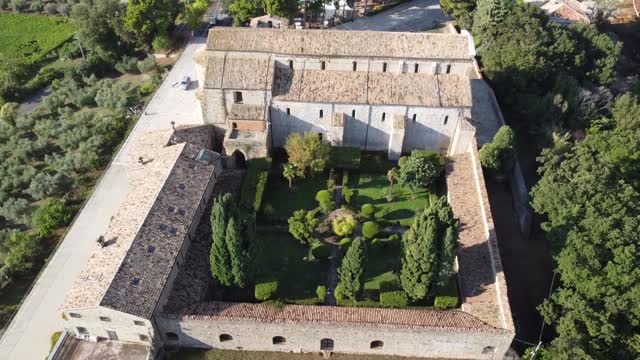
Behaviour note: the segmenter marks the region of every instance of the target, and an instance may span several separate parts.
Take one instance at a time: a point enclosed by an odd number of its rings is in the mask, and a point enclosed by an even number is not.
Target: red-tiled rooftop
[[[454,310],[443,311],[427,309],[403,309],[369,308],[301,305],[285,305],[280,308],[264,304],[217,302],[203,302],[188,307],[175,314],[166,314],[167,317],[184,320],[212,320],[216,321],[229,320],[243,320],[267,323],[292,323],[341,324],[351,324],[363,326],[401,328],[444,329],[455,331],[471,331],[501,333],[507,330],[494,327],[465,312]]]

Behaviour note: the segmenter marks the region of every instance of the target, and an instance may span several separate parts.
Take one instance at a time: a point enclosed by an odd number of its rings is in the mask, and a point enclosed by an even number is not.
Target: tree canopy
[[[331,149],[329,145],[322,142],[317,133],[309,132],[303,134],[297,133],[293,133],[288,137],[285,145],[285,149],[288,155],[289,162],[294,164],[296,169],[297,177],[303,178],[308,174],[315,174],[323,171],[329,159]]]
[[[543,227],[554,246],[558,272],[561,280],[560,286],[540,308],[546,322],[555,326],[558,334],[549,349],[552,359],[637,359],[640,355],[640,270],[638,263],[640,257],[640,210],[638,206],[640,199],[640,131],[637,126],[640,122],[640,117],[633,120],[625,115],[638,110],[638,102],[628,94],[617,100],[613,117],[594,124],[583,141],[573,145],[564,137],[559,137],[553,147],[543,151],[539,159],[541,180],[532,191],[532,205],[537,212],[548,217]]]
[[[129,0],[124,19],[124,24],[126,29],[133,34],[136,41],[139,46],[149,46],[156,35],[163,34],[172,26],[177,14],[177,2],[169,0]]]
[[[345,256],[342,260],[341,264],[338,270],[339,281],[336,293],[352,300],[358,300],[360,297],[364,289],[364,280],[367,256],[366,241],[362,238],[358,236],[349,247]]]

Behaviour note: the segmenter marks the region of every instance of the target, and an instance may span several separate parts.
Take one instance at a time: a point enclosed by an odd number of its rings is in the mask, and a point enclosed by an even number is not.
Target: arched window
[[[376,340],[371,342],[370,347],[372,349],[379,349],[383,348],[384,343],[382,342],[384,341]]]
[[[166,332],[165,335],[167,341],[178,341],[179,339],[178,335],[176,333],[170,332]]]
[[[272,341],[274,345],[282,345],[286,344],[286,338],[281,336],[276,336],[272,338]]]
[[[384,111],[382,114],[382,120],[381,118],[382,122],[384,122],[386,118],[386,114]]]
[[[321,70],[325,70],[326,66],[324,65],[326,65],[325,61],[321,61]]]
[[[231,335],[227,334],[221,334],[219,337],[220,342],[225,342],[233,340],[233,337]]]
[[[334,347],[334,343],[333,339],[327,338],[322,338],[320,344],[320,350],[325,351],[333,351]]]
[[[416,122],[417,116],[418,115],[414,113],[412,117],[412,121],[415,122]]]
[[[447,65],[446,68],[446,74],[449,74],[451,70],[451,65]]]
[[[447,114],[444,119],[443,125],[447,125],[449,116]]]

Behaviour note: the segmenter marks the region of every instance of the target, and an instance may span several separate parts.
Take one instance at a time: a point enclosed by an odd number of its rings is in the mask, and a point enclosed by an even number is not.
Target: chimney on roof
[[[139,156],[138,161],[140,164],[144,165],[144,160],[143,156]]]
[[[171,121],[170,123],[172,127],[172,128],[175,132],[175,121]]]

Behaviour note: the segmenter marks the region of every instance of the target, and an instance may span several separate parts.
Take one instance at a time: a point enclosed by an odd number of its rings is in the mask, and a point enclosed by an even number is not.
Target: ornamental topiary
[[[332,193],[327,190],[320,190],[316,195],[316,201],[318,201],[320,207],[324,213],[328,213],[334,210],[335,208],[335,201],[334,201]]]
[[[265,281],[260,282],[255,285],[255,298],[258,300],[265,301],[271,299],[276,295],[278,287],[278,281],[275,279],[269,279]]]
[[[363,218],[369,219],[373,217],[376,211],[376,209],[374,205],[370,204],[364,204],[361,209],[361,214]]]
[[[318,299],[320,303],[324,303],[325,301],[327,290],[326,286],[322,285],[321,285],[317,287],[316,292]]]
[[[380,228],[378,224],[372,221],[368,221],[363,224],[362,229],[363,236],[368,239],[373,239],[380,232]]]
[[[356,223],[355,219],[351,215],[343,217],[337,218],[332,221],[332,229],[335,234],[339,236],[346,236],[351,235],[355,227]]]
[[[458,298],[453,296],[438,296],[435,298],[434,307],[438,310],[442,310],[453,309],[457,307],[458,305]]]

